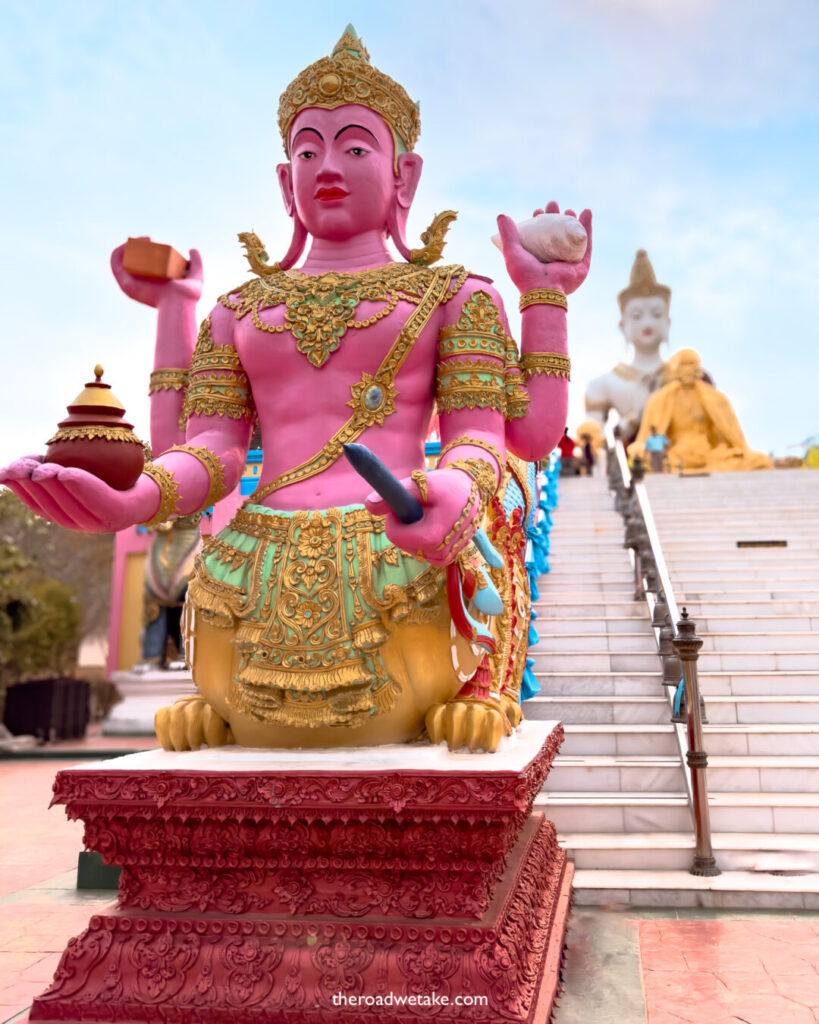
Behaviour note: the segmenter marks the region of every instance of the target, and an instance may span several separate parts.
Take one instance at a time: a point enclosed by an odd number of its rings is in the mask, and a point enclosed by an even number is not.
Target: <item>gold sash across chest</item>
[[[420,334],[429,322],[441,302],[450,297],[449,291],[453,277],[460,268],[451,266],[436,268],[434,278],[396,338],[375,374],[362,373],[362,380],[351,387],[353,399],[348,403],[354,410],[351,416],[315,455],[256,490],[244,504],[259,503],[270,494],[282,488],[317,475],[332,466],[343,455],[343,445],[355,441],[370,425],[383,423],[385,417],[395,411],[396,390],[394,380]]]

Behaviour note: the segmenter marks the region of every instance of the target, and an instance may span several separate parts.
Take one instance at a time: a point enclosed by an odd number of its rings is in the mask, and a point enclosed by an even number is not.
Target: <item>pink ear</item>
[[[400,254],[409,262],[411,257],[411,250],[406,241],[404,235],[404,229],[406,221],[406,211],[402,211],[399,215],[399,205],[396,197],[391,205],[387,222],[387,230]]]
[[[397,156],[398,172],[396,178],[395,196],[388,215],[387,230],[400,254],[409,262],[412,252],[405,239],[405,232],[408,213],[420,179],[423,163],[422,158],[415,153],[404,153]]]
[[[292,172],[290,163],[283,163],[276,166],[276,172],[285,207],[286,211],[289,216],[293,216],[295,207],[292,180]]]
[[[292,183],[292,172],[290,163],[282,163],[277,166],[276,171],[286,211],[293,220],[293,234],[290,245],[286,254],[279,262],[280,269],[288,269],[294,265],[303,251],[307,238],[307,231],[296,211]]]

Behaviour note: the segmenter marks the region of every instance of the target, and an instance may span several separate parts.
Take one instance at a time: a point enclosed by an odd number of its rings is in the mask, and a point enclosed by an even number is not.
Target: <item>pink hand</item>
[[[123,264],[124,243],[113,251],[111,257],[111,269],[122,291],[131,298],[139,302],[155,308],[169,301],[197,301],[201,295],[203,278],[202,257],[197,249],[190,249],[189,264],[185,277],[180,279],[156,279],[133,275],[124,269]]]
[[[582,260],[576,263],[560,262],[542,263],[523,247],[514,221],[509,216],[499,215],[497,219],[506,266],[512,280],[521,292],[539,288],[553,288],[569,294],[575,291],[584,281],[588,273],[592,250],[592,212],[586,209],[581,212],[579,219],[586,230],[588,238],[586,252]],[[534,216],[544,213],[559,213],[559,205],[552,201],[547,204],[545,211],[535,210]],[[575,216],[572,210],[565,210],[566,215]]]
[[[25,457],[0,470],[0,484],[4,484],[38,515],[66,528],[96,533],[113,532],[149,519],[155,514],[159,504],[158,486],[147,476],[141,476],[135,485],[127,491],[117,491],[91,474],[79,469],[61,467],[53,463],[43,463],[40,457]]]
[[[472,485],[470,477],[461,470],[440,469],[427,474],[428,488],[427,501],[423,502],[417,485],[408,477],[400,481],[424,506],[424,518],[413,524],[402,523],[389,509],[385,502],[374,492],[365,499],[365,506],[373,514],[386,516],[386,533],[390,541],[402,550],[437,566],[449,565],[471,539],[479,525],[477,521],[478,501],[473,501],[465,518],[463,513],[469,502]]]

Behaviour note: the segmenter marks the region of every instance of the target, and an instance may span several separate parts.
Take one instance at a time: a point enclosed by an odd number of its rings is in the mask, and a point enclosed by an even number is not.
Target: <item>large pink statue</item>
[[[579,215],[590,239],[584,258],[576,263],[541,263],[521,245],[513,220],[498,217],[506,267],[521,295],[523,334],[520,356],[511,339],[500,297],[488,281],[457,266],[433,266],[443,243],[439,221],[420,250],[410,250],[403,234],[423,163],[413,151],[420,129],[418,109],[399,85],[372,66],[361,41],[348,29],[332,54],[302,71],[282,96],[278,119],[288,160],[276,169],[286,209],[293,222],[293,244],[278,264],[268,264],[255,235],[242,236],[256,277],[225,294],[195,333],[195,306],[201,290],[201,260],[193,250],[185,279],[159,282],[135,277],[123,270],[121,249],[112,255],[114,273],[125,294],[158,310],[155,370],[152,376],[151,438],[156,457],[131,489],[118,492],[86,472],[24,457],[0,472],[0,479],[37,513],[70,529],[111,532],[141,522],[157,523],[203,510],[237,485],[257,417],[263,435],[264,463],[259,488],[226,529],[206,541],[189,586],[186,621],[188,659],[200,694],[160,711],[156,724],[163,745],[177,750],[234,741],[251,747],[353,746],[411,740],[426,727],[432,740],[491,750],[521,717],[517,696],[504,690],[504,670],[475,641],[481,628],[502,644],[512,620],[476,615],[472,626],[452,622],[446,586],[481,587],[481,561],[471,542],[505,474],[508,452],[527,461],[546,457],[565,427],[568,393],[566,300],[589,272],[592,214]],[[400,522],[343,458],[342,444],[355,441],[368,445],[423,504],[423,518],[409,525]],[[423,440],[437,403],[443,447],[438,470],[424,473]],[[389,237],[408,262],[394,262],[386,245]],[[186,425],[185,437],[177,436],[180,414]],[[293,269],[309,239],[307,257]]]

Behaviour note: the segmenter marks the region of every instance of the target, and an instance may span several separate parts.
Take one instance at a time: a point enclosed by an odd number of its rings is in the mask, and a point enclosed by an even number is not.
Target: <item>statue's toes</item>
[[[511,728],[507,718],[501,711],[493,708],[486,708],[483,721],[482,746],[486,752],[495,752],[502,737],[511,734]]]
[[[178,751],[198,749],[204,743],[211,747],[233,742],[229,727],[203,698],[196,696],[182,697],[172,705],[164,707],[158,710],[155,717],[155,731],[164,749]]]
[[[517,728],[523,719],[523,712],[520,703],[512,696],[505,693],[501,695],[501,704],[504,712],[513,728]]]
[[[459,750],[466,743],[468,705],[454,701],[447,704],[446,710],[445,729],[446,739],[450,750]]]
[[[208,747],[222,746],[234,742],[230,727],[212,707],[206,704],[202,716],[202,732],[204,741]]]
[[[478,704],[470,704],[467,708],[466,718],[465,741],[470,750],[473,751],[484,746],[485,717],[483,707]]]
[[[425,725],[430,742],[434,745],[441,743],[445,738],[445,724],[446,704],[437,704],[429,709],[425,717]]]

